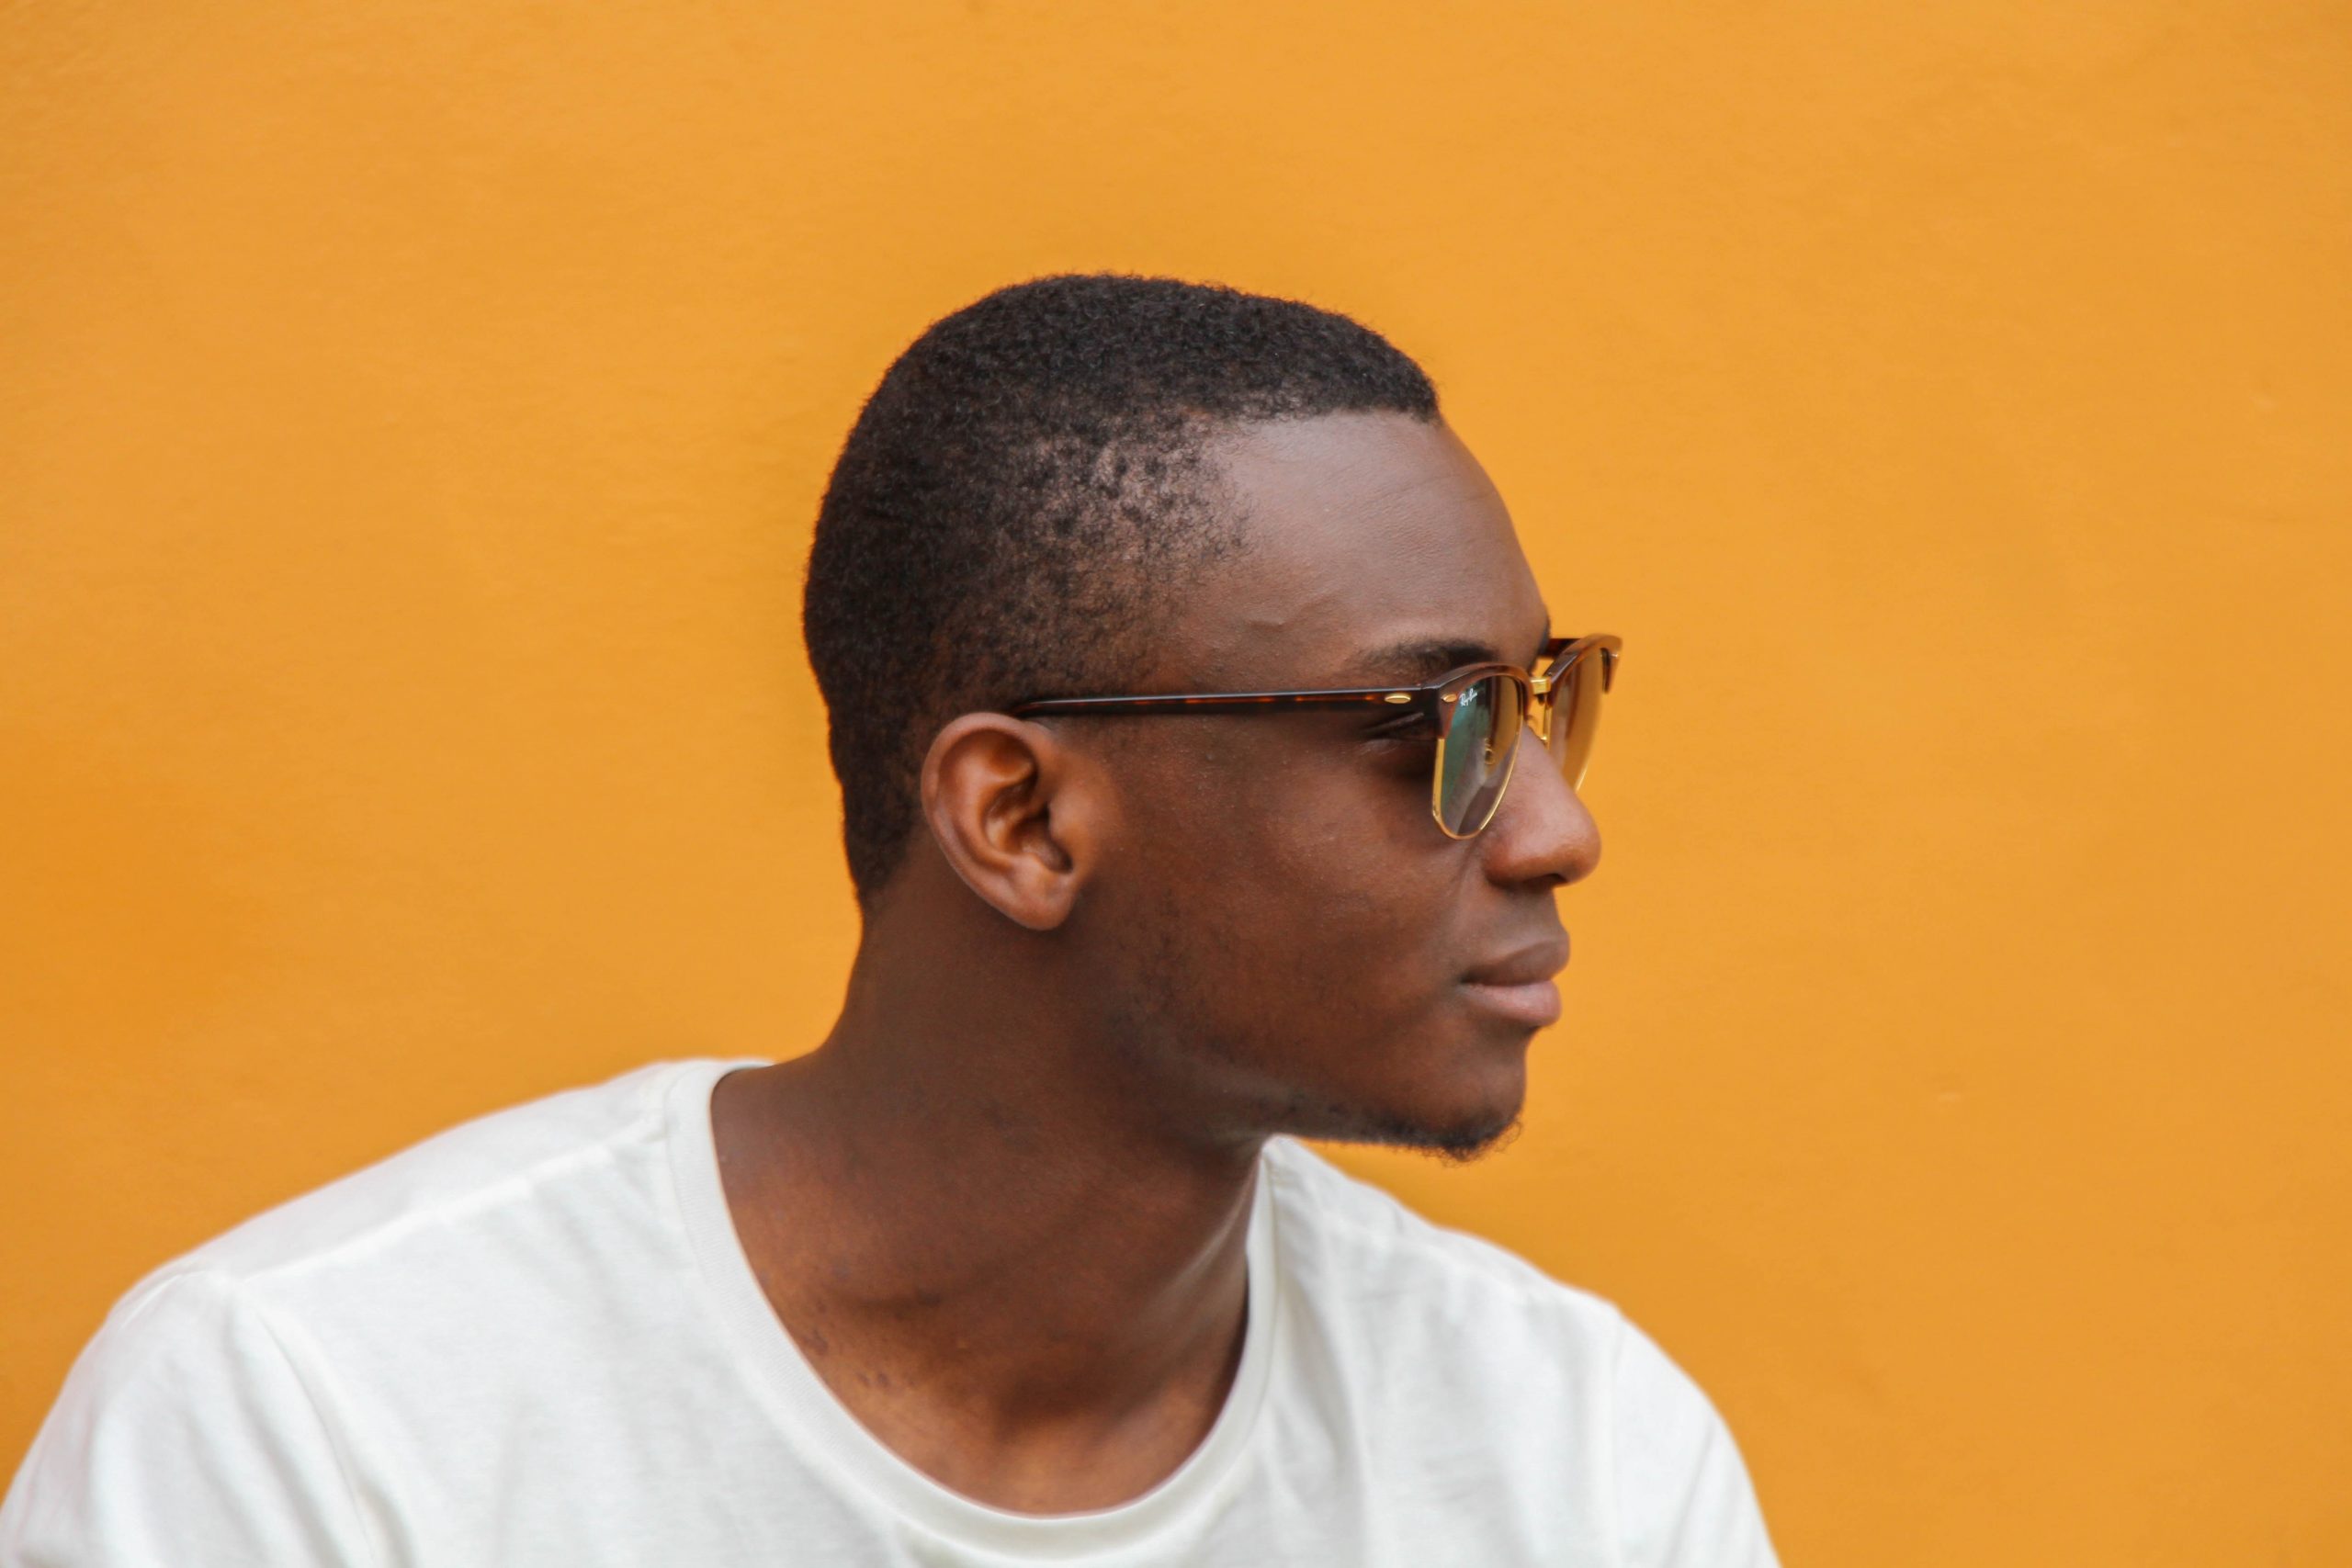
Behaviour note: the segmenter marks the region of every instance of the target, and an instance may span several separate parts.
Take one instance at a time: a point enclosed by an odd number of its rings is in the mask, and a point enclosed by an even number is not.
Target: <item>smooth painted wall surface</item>
[[[829,1024],[855,934],[797,595],[817,493],[863,394],[927,321],[1005,281],[1071,267],[1163,272],[1299,296],[1362,316],[1420,358],[1512,505],[1561,626],[1623,634],[1627,660],[1588,790],[1608,849],[1563,906],[1577,943],[1566,1021],[1538,1040],[1524,1135],[1473,1168],[1343,1150],[1346,1165],[1624,1306],[1702,1383],[1732,1423],[1791,1565],[2331,1564],[2352,1561],[2352,1214],[2346,590],[2352,567],[2352,9],[2338,4],[1555,5],[526,4],[365,0],[331,6],[58,5],[11,10],[0,46],[0,1460],[11,1471],[77,1348],[137,1276],[232,1222],[464,1117],[666,1055],[797,1053]]]

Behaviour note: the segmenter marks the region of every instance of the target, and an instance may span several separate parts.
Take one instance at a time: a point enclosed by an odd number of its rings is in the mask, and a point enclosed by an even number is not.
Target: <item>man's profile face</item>
[[[1409,1144],[1470,1154],[1515,1122],[1524,1097],[1526,1047],[1538,1022],[1471,977],[1503,965],[1516,978],[1558,966],[1567,953],[1552,892],[1591,871],[1600,850],[1596,826],[1531,733],[1524,735],[1510,789],[1486,831],[1464,840],[1446,837],[1430,812],[1434,738],[1376,735],[1389,714],[1296,708],[1262,716],[1086,720],[1130,726],[1102,754],[1121,790],[1123,829],[1089,886],[1079,917],[1107,1034],[1227,1130]],[[1187,595],[1139,690],[1206,692],[1359,686],[1411,682],[1484,658],[1527,665],[1552,627],[1500,496],[1450,430],[1397,414],[1366,412],[1241,426],[1215,446],[1232,493],[1244,509],[1247,548]],[[1374,656],[1424,644],[1425,659]]]

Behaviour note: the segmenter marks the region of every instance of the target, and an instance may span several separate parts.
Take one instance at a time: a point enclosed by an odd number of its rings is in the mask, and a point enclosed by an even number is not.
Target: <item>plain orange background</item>
[[[0,1464],[12,1471],[76,1349],[136,1277],[232,1222],[464,1117],[666,1055],[797,1053],[830,1023],[854,938],[818,700],[797,641],[798,576],[822,479],[865,392],[923,324],[997,285],[1055,269],[1147,270],[1290,294],[1361,316],[1419,358],[1510,502],[1561,627],[1623,635],[1627,659],[1588,788],[1607,854],[1563,905],[1577,942],[1565,1022],[1538,1040],[1524,1135],[1476,1168],[1341,1150],[1344,1164],[1624,1306],[1702,1383],[1734,1427],[1791,1568],[2352,1562],[2352,1073],[2346,1065],[2352,459],[2352,10],[2340,3],[1099,6],[358,0],[325,6],[55,5],[11,10],[0,60]]]

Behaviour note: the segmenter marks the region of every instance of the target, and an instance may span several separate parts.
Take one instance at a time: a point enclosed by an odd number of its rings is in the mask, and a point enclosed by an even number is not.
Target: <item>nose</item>
[[[1480,840],[1484,867],[1488,878],[1498,885],[1555,886],[1571,884],[1591,874],[1600,856],[1601,841],[1594,818],[1563,775],[1531,724],[1521,734],[1505,795]]]

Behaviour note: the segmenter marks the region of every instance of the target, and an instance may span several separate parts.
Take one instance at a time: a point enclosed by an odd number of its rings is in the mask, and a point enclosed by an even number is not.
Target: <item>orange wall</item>
[[[1562,625],[1623,634],[1629,659],[1589,793],[1609,849],[1565,906],[1577,945],[1567,1021],[1540,1041],[1525,1135],[1479,1168],[1347,1153],[1346,1164],[1620,1302],[1693,1372],[1732,1420],[1792,1567],[2352,1562],[2352,1212],[2346,590],[2352,578],[2352,16],[2340,4],[1550,5],[517,4],[133,6],[85,1],[13,11],[0,62],[0,1466],[11,1471],[73,1354],[134,1277],[232,1221],[464,1116],[665,1055],[798,1052],[830,1021],[854,936],[816,696],[797,645],[797,576],[821,479],[864,392],[922,324],[1001,282],[1073,266],[1160,271],[1298,295],[1362,315],[1424,360],[1513,506]]]

